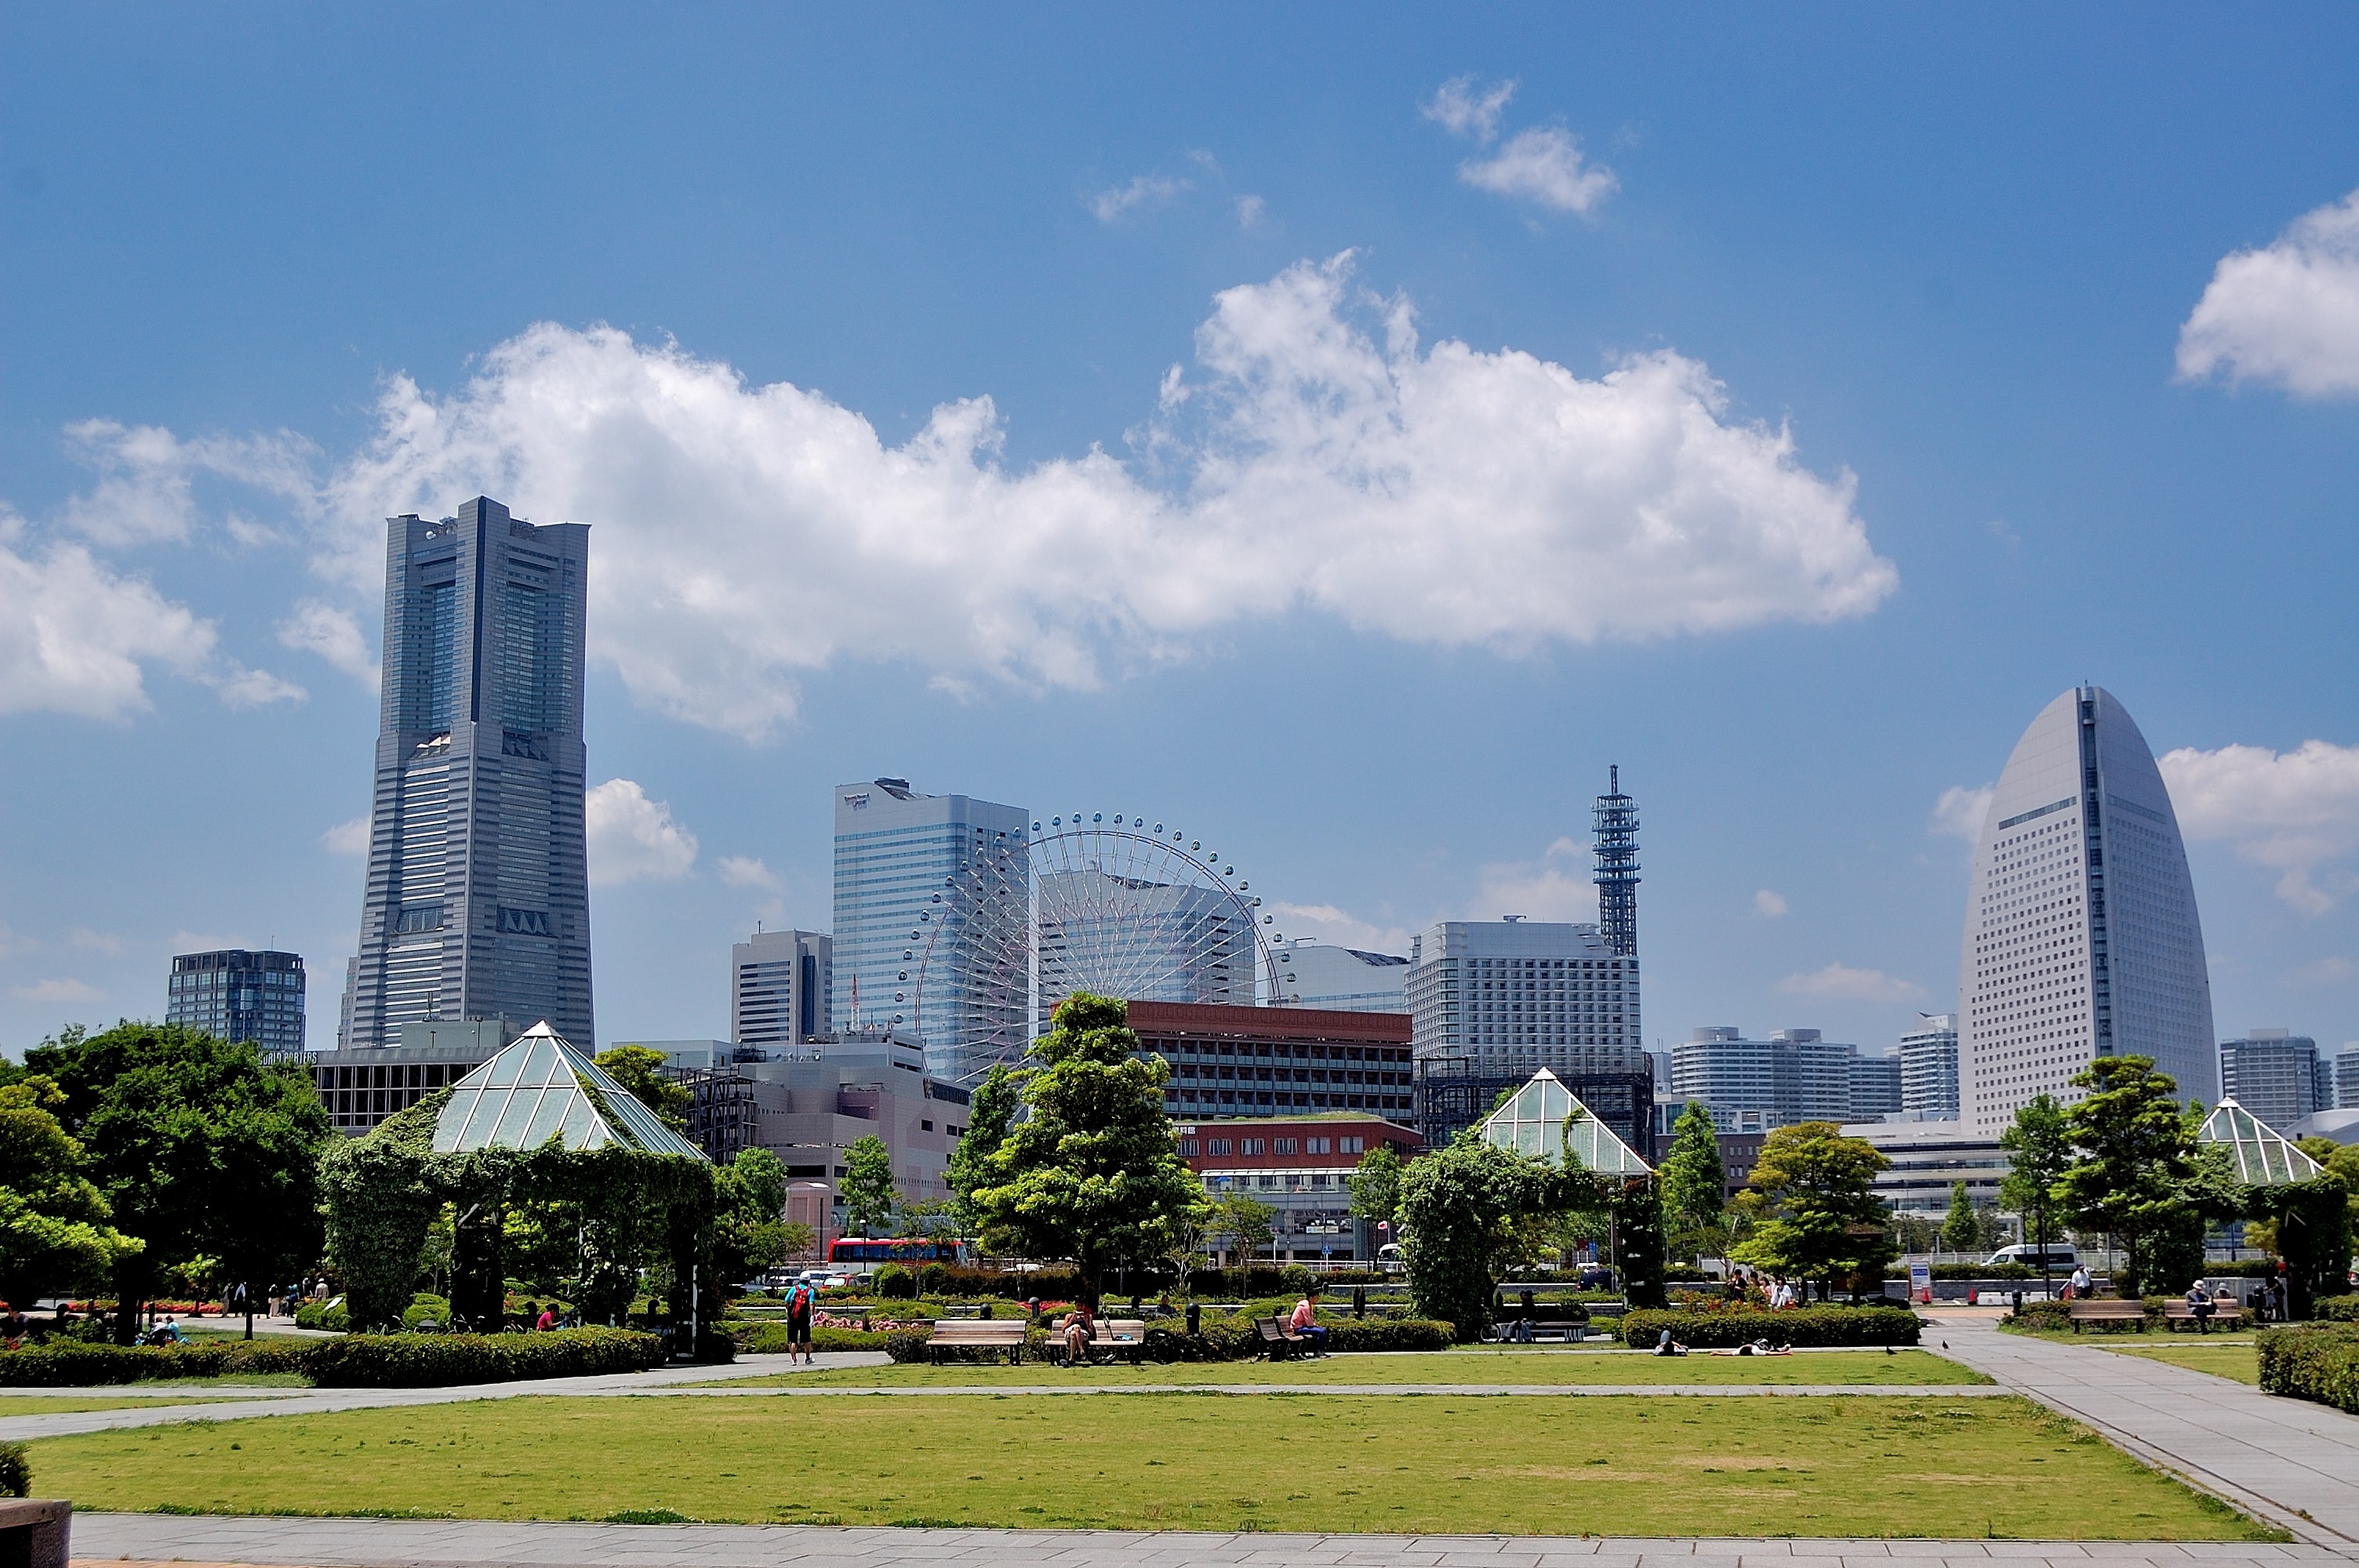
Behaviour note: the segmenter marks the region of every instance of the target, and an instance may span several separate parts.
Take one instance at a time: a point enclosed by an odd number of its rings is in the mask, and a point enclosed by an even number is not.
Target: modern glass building
[[[1620,1138],[1545,1067],[1482,1123],[1482,1138],[1488,1143],[1561,1167],[1631,1176],[1650,1174],[1653,1167]]]
[[[1608,1071],[1652,1074],[1641,1040],[1638,958],[1613,951],[1592,925],[1530,922],[1513,917],[1497,922],[1445,922],[1416,938],[1404,984],[1419,1061],[1464,1057],[1478,1070],[1516,1074],[1518,1082],[1544,1065],[1563,1074]]]
[[[1045,1033],[1051,1026],[1056,1007],[1075,990],[1112,986],[1125,1000],[1246,1006],[1256,1003],[1258,947],[1250,925],[1251,911],[1223,888],[1151,883],[1094,869],[1045,873],[1038,878],[1037,1030]]]
[[[1275,953],[1283,989],[1275,1003],[1327,1011],[1403,1012],[1408,1011],[1405,985],[1409,962],[1407,957],[1317,943],[1298,938],[1277,944]]]
[[[2143,735],[2117,700],[2102,687],[2079,687],[2056,697],[2023,733],[1997,783],[1978,841],[1966,910],[1961,957],[1960,1090],[1963,1119],[1978,1131],[1995,1134],[2024,1102],[2043,1092],[2071,1101],[2071,1078],[2096,1055],[2143,1054],[2175,1079],[2181,1097],[2216,1101],[2220,1086],[2205,954],[2191,881],[2172,804]]]
[[[584,820],[583,673],[587,524],[531,525],[480,496],[453,516],[431,522],[412,514],[389,519],[380,729],[359,956],[351,971],[345,1044],[357,1049],[394,1045],[404,1024],[420,1021],[546,1021],[571,1040],[593,1040]]]
[[[1902,1034],[1899,1042],[1902,1078],[1902,1112],[1919,1120],[1957,1120],[1960,1115],[1957,1020],[1955,1014],[1919,1014],[1919,1026]]]
[[[1849,1089],[1846,1119],[1860,1122],[1878,1121],[1904,1114],[1904,1065],[1897,1053],[1872,1054],[1855,1047],[1849,1065]]]
[[[195,1029],[225,1041],[257,1044],[266,1056],[297,1060],[306,1049],[306,978],[301,957],[293,953],[232,949],[175,956],[169,974],[166,1022]]]
[[[539,1023],[454,1083],[437,1119],[431,1146],[436,1153],[469,1152],[492,1148],[533,1150],[554,1139],[566,1150],[580,1151],[611,1146],[705,1162],[704,1152],[668,1128],[626,1089],[545,1023]]]
[[[2219,1048],[2223,1098],[2234,1098],[2246,1111],[2272,1128],[2284,1130],[2315,1111],[2335,1108],[2336,1088],[2331,1060],[2323,1073],[2314,1039],[2280,1028],[2255,1028],[2240,1038],[2223,1042]]]
[[[832,1029],[837,1033],[906,1025],[916,1016],[911,999],[928,928],[939,912],[945,886],[963,867],[985,860],[1010,888],[1029,887],[1029,816],[1025,809],[960,795],[927,795],[914,792],[906,779],[880,778],[868,783],[840,785],[834,791],[833,929],[835,975],[831,998]],[[1009,992],[1003,978],[994,979],[981,952],[947,954],[938,994],[949,1002],[925,1019],[923,1043],[930,1072],[958,1080],[965,1040],[985,1025],[1004,1029],[1009,1021],[996,1016],[1013,1005],[1018,1027],[1029,998]]]
[[[738,1045],[767,1052],[790,1052],[830,1032],[834,944],[829,935],[795,930],[757,933],[732,947],[730,989],[731,1040]]]

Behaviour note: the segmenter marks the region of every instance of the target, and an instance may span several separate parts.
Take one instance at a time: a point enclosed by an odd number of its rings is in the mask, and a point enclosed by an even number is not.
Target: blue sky
[[[314,1044],[327,1045],[361,890],[348,825],[366,809],[384,515],[492,494],[530,519],[592,524],[591,781],[603,787],[592,899],[601,1040],[722,1033],[725,945],[758,919],[826,927],[830,784],[882,773],[1049,810],[1143,811],[1217,840],[1304,934],[1386,944],[1438,917],[1585,914],[1587,804],[1614,761],[1644,805],[1648,1036],[1797,1024],[1876,1043],[1953,1000],[1969,843],[1944,828],[2049,697],[2082,678],[2114,688],[2166,762],[2191,843],[2219,1022],[2359,1039],[2359,768],[2352,512],[2359,482],[2359,117],[2349,16],[2046,7],[1975,15],[1527,10],[1420,22],[1344,8],[1195,8],[1183,19],[1110,24],[1095,8],[844,21],[832,12],[95,7],[0,13],[0,1045],[14,1053],[66,1022],[158,1014],[172,950],[275,939],[310,960]]]

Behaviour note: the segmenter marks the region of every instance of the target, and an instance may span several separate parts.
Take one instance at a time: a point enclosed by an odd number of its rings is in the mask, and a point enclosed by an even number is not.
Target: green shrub
[[[911,1327],[895,1330],[884,1336],[884,1347],[890,1359],[897,1363],[922,1362],[928,1358],[928,1347],[931,1335],[930,1327],[923,1328]]]
[[[27,1449],[21,1442],[0,1443],[0,1496],[21,1498],[29,1497],[31,1472]]]
[[[2267,1329],[2259,1337],[2259,1387],[2268,1394],[2311,1400],[2359,1415],[2359,1325],[2332,1323]]]
[[[639,1371],[664,1365],[669,1356],[663,1340],[657,1336],[624,1330],[593,1327],[543,1334],[416,1336],[353,1336],[311,1346],[308,1368],[314,1382],[322,1387],[424,1387]]]
[[[875,1277],[875,1290],[880,1298],[891,1300],[914,1300],[918,1292],[917,1278],[902,1264],[887,1262],[877,1271]]]
[[[2035,1301],[2025,1303],[2020,1310],[2008,1314],[2000,1320],[2003,1325],[2040,1331],[2062,1330],[2070,1327],[2069,1303],[2059,1301]]]
[[[413,1296],[412,1304],[404,1310],[401,1320],[404,1329],[416,1330],[431,1325],[431,1331],[448,1330],[451,1323],[451,1308],[449,1301],[442,1297],[421,1292]]]
[[[1624,1343],[1630,1347],[1653,1347],[1663,1329],[1669,1329],[1676,1341],[1696,1348],[1728,1348],[1760,1338],[1782,1346],[1810,1346],[1919,1344],[1922,1326],[1913,1312],[1902,1307],[1817,1305],[1776,1312],[1751,1310],[1694,1311],[1636,1310],[1625,1315],[1621,1327]]]
[[[789,1346],[788,1325],[781,1321],[749,1325],[732,1334],[737,1353],[749,1355],[785,1354]],[[873,1351],[885,1347],[886,1335],[860,1330],[821,1326],[812,1329],[811,1345],[814,1351]]]
[[[340,1333],[348,1332],[350,1327],[349,1315],[342,1298],[327,1303],[306,1303],[297,1308],[296,1322],[299,1327],[311,1330]]]
[[[2313,1304],[2313,1316],[2321,1322],[2359,1322],[2359,1294],[2343,1295],[2319,1298]]]
[[[939,1295],[944,1291],[948,1271],[945,1265],[938,1260],[925,1262],[918,1271],[919,1294],[923,1295]]]
[[[1366,1320],[1347,1320],[1327,1323],[1330,1348],[1336,1351],[1361,1352],[1399,1351],[1404,1352],[1440,1351],[1454,1343],[1455,1326],[1446,1322],[1421,1319]]]

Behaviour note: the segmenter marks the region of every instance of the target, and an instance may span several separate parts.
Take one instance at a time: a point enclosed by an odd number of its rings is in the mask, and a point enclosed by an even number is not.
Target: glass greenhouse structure
[[[1486,1142],[1560,1166],[1571,1166],[1604,1173],[1633,1176],[1651,1174],[1652,1168],[1593,1113],[1545,1066],[1482,1123],[1481,1136]]]
[[[534,1149],[557,1137],[567,1150],[582,1151],[618,1144],[647,1153],[706,1159],[702,1151],[666,1127],[652,1111],[543,1021],[458,1081],[437,1119],[432,1146],[436,1153],[465,1152],[488,1148]]]
[[[2229,1097],[2224,1098],[2204,1120],[2199,1134],[2200,1143],[2227,1148],[2240,1181],[2251,1185],[2276,1185],[2307,1181],[2323,1174],[2323,1167]]]

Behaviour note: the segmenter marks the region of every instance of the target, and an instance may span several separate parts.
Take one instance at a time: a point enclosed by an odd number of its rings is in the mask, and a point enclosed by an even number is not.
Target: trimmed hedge
[[[1918,1345],[1922,1326],[1913,1312],[1902,1307],[1820,1305],[1773,1312],[1749,1310],[1709,1312],[1640,1310],[1625,1314],[1620,1325],[1625,1345],[1636,1348],[1651,1348],[1666,1328],[1677,1342],[1697,1348],[1727,1348],[1757,1339],[1767,1339],[1774,1346],[1811,1346]]]
[[[1204,1321],[1196,1335],[1158,1325],[1146,1331],[1144,1359],[1158,1362],[1247,1360],[1263,1353],[1263,1342],[1251,1316],[1238,1315]],[[1330,1332],[1330,1349],[1340,1352],[1440,1351],[1454,1343],[1453,1325],[1431,1320],[1345,1320],[1323,1322]],[[912,1326],[869,1337],[868,1349],[881,1337],[886,1353],[896,1362],[927,1361],[931,1328]],[[1027,1336],[1027,1354],[1042,1355],[1049,1344],[1049,1332],[1035,1328]]]
[[[2359,1294],[2343,1295],[2320,1298],[2313,1303],[2314,1317],[2319,1321],[2349,1323],[2359,1322]]]
[[[2311,1400],[2359,1415],[2359,1325],[2333,1323],[2267,1329],[2259,1338],[2259,1387],[2268,1394]]]
[[[312,1344],[305,1370],[321,1387],[425,1387],[642,1371],[663,1366],[669,1357],[664,1341],[658,1336],[625,1330],[593,1327],[542,1334],[358,1336]]]
[[[131,1346],[78,1342],[57,1338],[37,1347],[0,1353],[0,1387],[77,1387],[122,1384],[141,1381],[305,1372],[311,1345],[271,1340],[206,1342],[173,1346]]]

